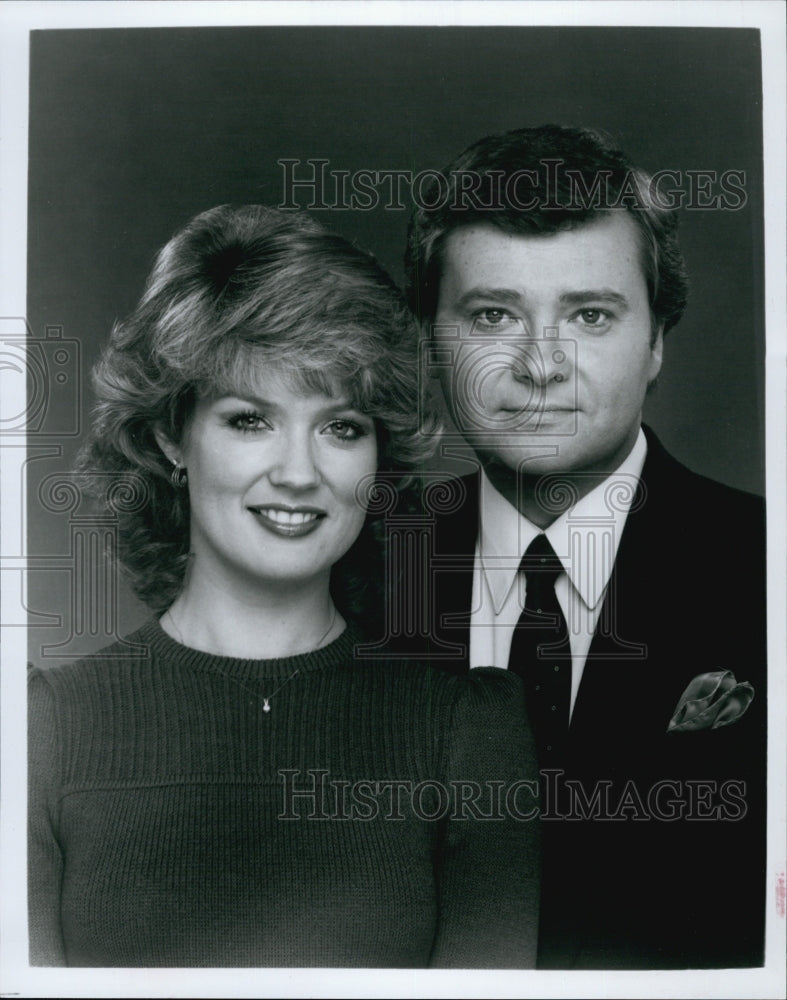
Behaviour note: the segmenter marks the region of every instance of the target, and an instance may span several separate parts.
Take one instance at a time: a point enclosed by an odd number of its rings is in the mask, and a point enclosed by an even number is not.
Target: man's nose
[[[571,367],[569,345],[559,339],[557,327],[545,327],[540,336],[526,339],[520,343],[513,372],[514,377],[517,381],[526,382],[542,388],[550,384],[563,382],[569,377]]]
[[[316,486],[322,481],[315,451],[316,445],[309,433],[300,430],[281,435],[275,455],[268,474],[270,481],[274,485],[296,490],[306,490]]]

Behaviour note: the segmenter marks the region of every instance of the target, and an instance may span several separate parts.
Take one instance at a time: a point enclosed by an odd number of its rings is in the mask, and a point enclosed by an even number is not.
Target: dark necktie
[[[526,596],[524,608],[517,623],[512,640],[508,667],[523,679],[530,722],[533,729],[541,767],[560,767],[568,729],[571,685],[571,654],[566,621],[555,594],[554,584],[563,567],[543,532],[533,540],[522,559],[519,570],[526,578]]]

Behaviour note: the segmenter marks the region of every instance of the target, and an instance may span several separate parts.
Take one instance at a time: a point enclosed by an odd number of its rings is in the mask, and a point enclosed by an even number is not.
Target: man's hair
[[[465,150],[434,179],[431,188],[424,191],[410,224],[405,262],[410,306],[423,323],[434,320],[437,305],[442,253],[447,236],[456,229],[479,223],[491,224],[510,234],[537,235],[571,229],[608,212],[627,211],[637,227],[654,326],[668,330],[679,321],[686,303],[687,285],[684,262],[677,239],[677,214],[660,204],[648,174],[635,166],[602,133],[588,129],[545,125],[485,137]]]
[[[77,463],[87,489],[118,521],[120,558],[139,597],[158,611],[168,607],[181,589],[189,553],[189,491],[171,484],[172,465],[156,443],[155,429],[177,443],[200,395],[253,395],[260,374],[269,369],[285,376],[297,391],[346,394],[351,404],[374,419],[378,443],[378,473],[411,471],[431,450],[435,427],[422,434],[416,358],[418,330],[402,294],[371,256],[330,232],[308,216],[252,205],[235,209],[222,205],[198,215],[173,237],[159,253],[138,306],[126,320],[115,325],[108,345],[93,373],[97,401],[92,429]],[[363,535],[344,559],[363,556]],[[338,594],[342,610],[351,612],[346,593]]]

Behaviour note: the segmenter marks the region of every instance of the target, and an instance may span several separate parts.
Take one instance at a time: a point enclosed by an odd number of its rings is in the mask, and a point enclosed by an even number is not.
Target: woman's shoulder
[[[392,656],[388,654],[377,656],[365,655],[362,649],[356,652],[355,669],[386,679],[390,682],[400,681],[441,692],[452,698],[466,698],[486,700],[505,699],[519,696],[523,688],[520,678],[508,670],[495,667],[482,667],[460,672],[442,666],[434,661],[407,656]]]
[[[152,619],[135,631],[98,650],[89,653],[78,659],[53,659],[45,664],[28,662],[28,684],[31,689],[50,689],[53,693],[100,682],[112,676],[116,679],[122,675],[131,676],[141,665],[149,662],[151,653],[150,640],[154,624]]]
[[[494,667],[475,668],[462,674],[452,673],[426,663],[404,661],[390,668],[407,676],[431,737],[441,747],[446,773],[463,778],[493,775],[504,780],[532,779],[537,775],[536,750],[525,706],[524,689],[521,679],[510,671]]]
[[[427,661],[412,659],[372,659],[358,658],[353,667],[361,672],[372,686],[382,689],[404,702],[411,701],[420,706],[432,720],[439,715],[451,716],[454,725],[462,725],[465,720],[481,720],[480,725],[492,724],[496,720],[504,719],[517,725],[526,718],[522,680],[510,671],[494,667],[477,668],[460,674],[444,669]]]

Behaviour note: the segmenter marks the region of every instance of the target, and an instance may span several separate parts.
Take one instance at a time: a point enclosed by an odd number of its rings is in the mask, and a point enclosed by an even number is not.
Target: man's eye
[[[253,432],[270,427],[263,415],[254,411],[244,411],[233,415],[227,420],[230,427],[243,433]]]
[[[584,324],[588,326],[599,326],[606,322],[609,318],[609,314],[605,310],[589,308],[590,309],[584,309],[579,312],[579,316]]]
[[[476,313],[476,319],[480,320],[482,324],[489,326],[498,326],[512,319],[511,315],[505,310],[498,308],[487,308]]]
[[[487,334],[492,331],[504,332],[508,335],[515,332],[521,325],[521,321],[505,309],[494,307],[479,310],[472,315],[472,332]]]
[[[326,427],[327,432],[342,441],[354,441],[366,435],[366,430],[359,424],[350,420],[338,419],[330,422]]]

